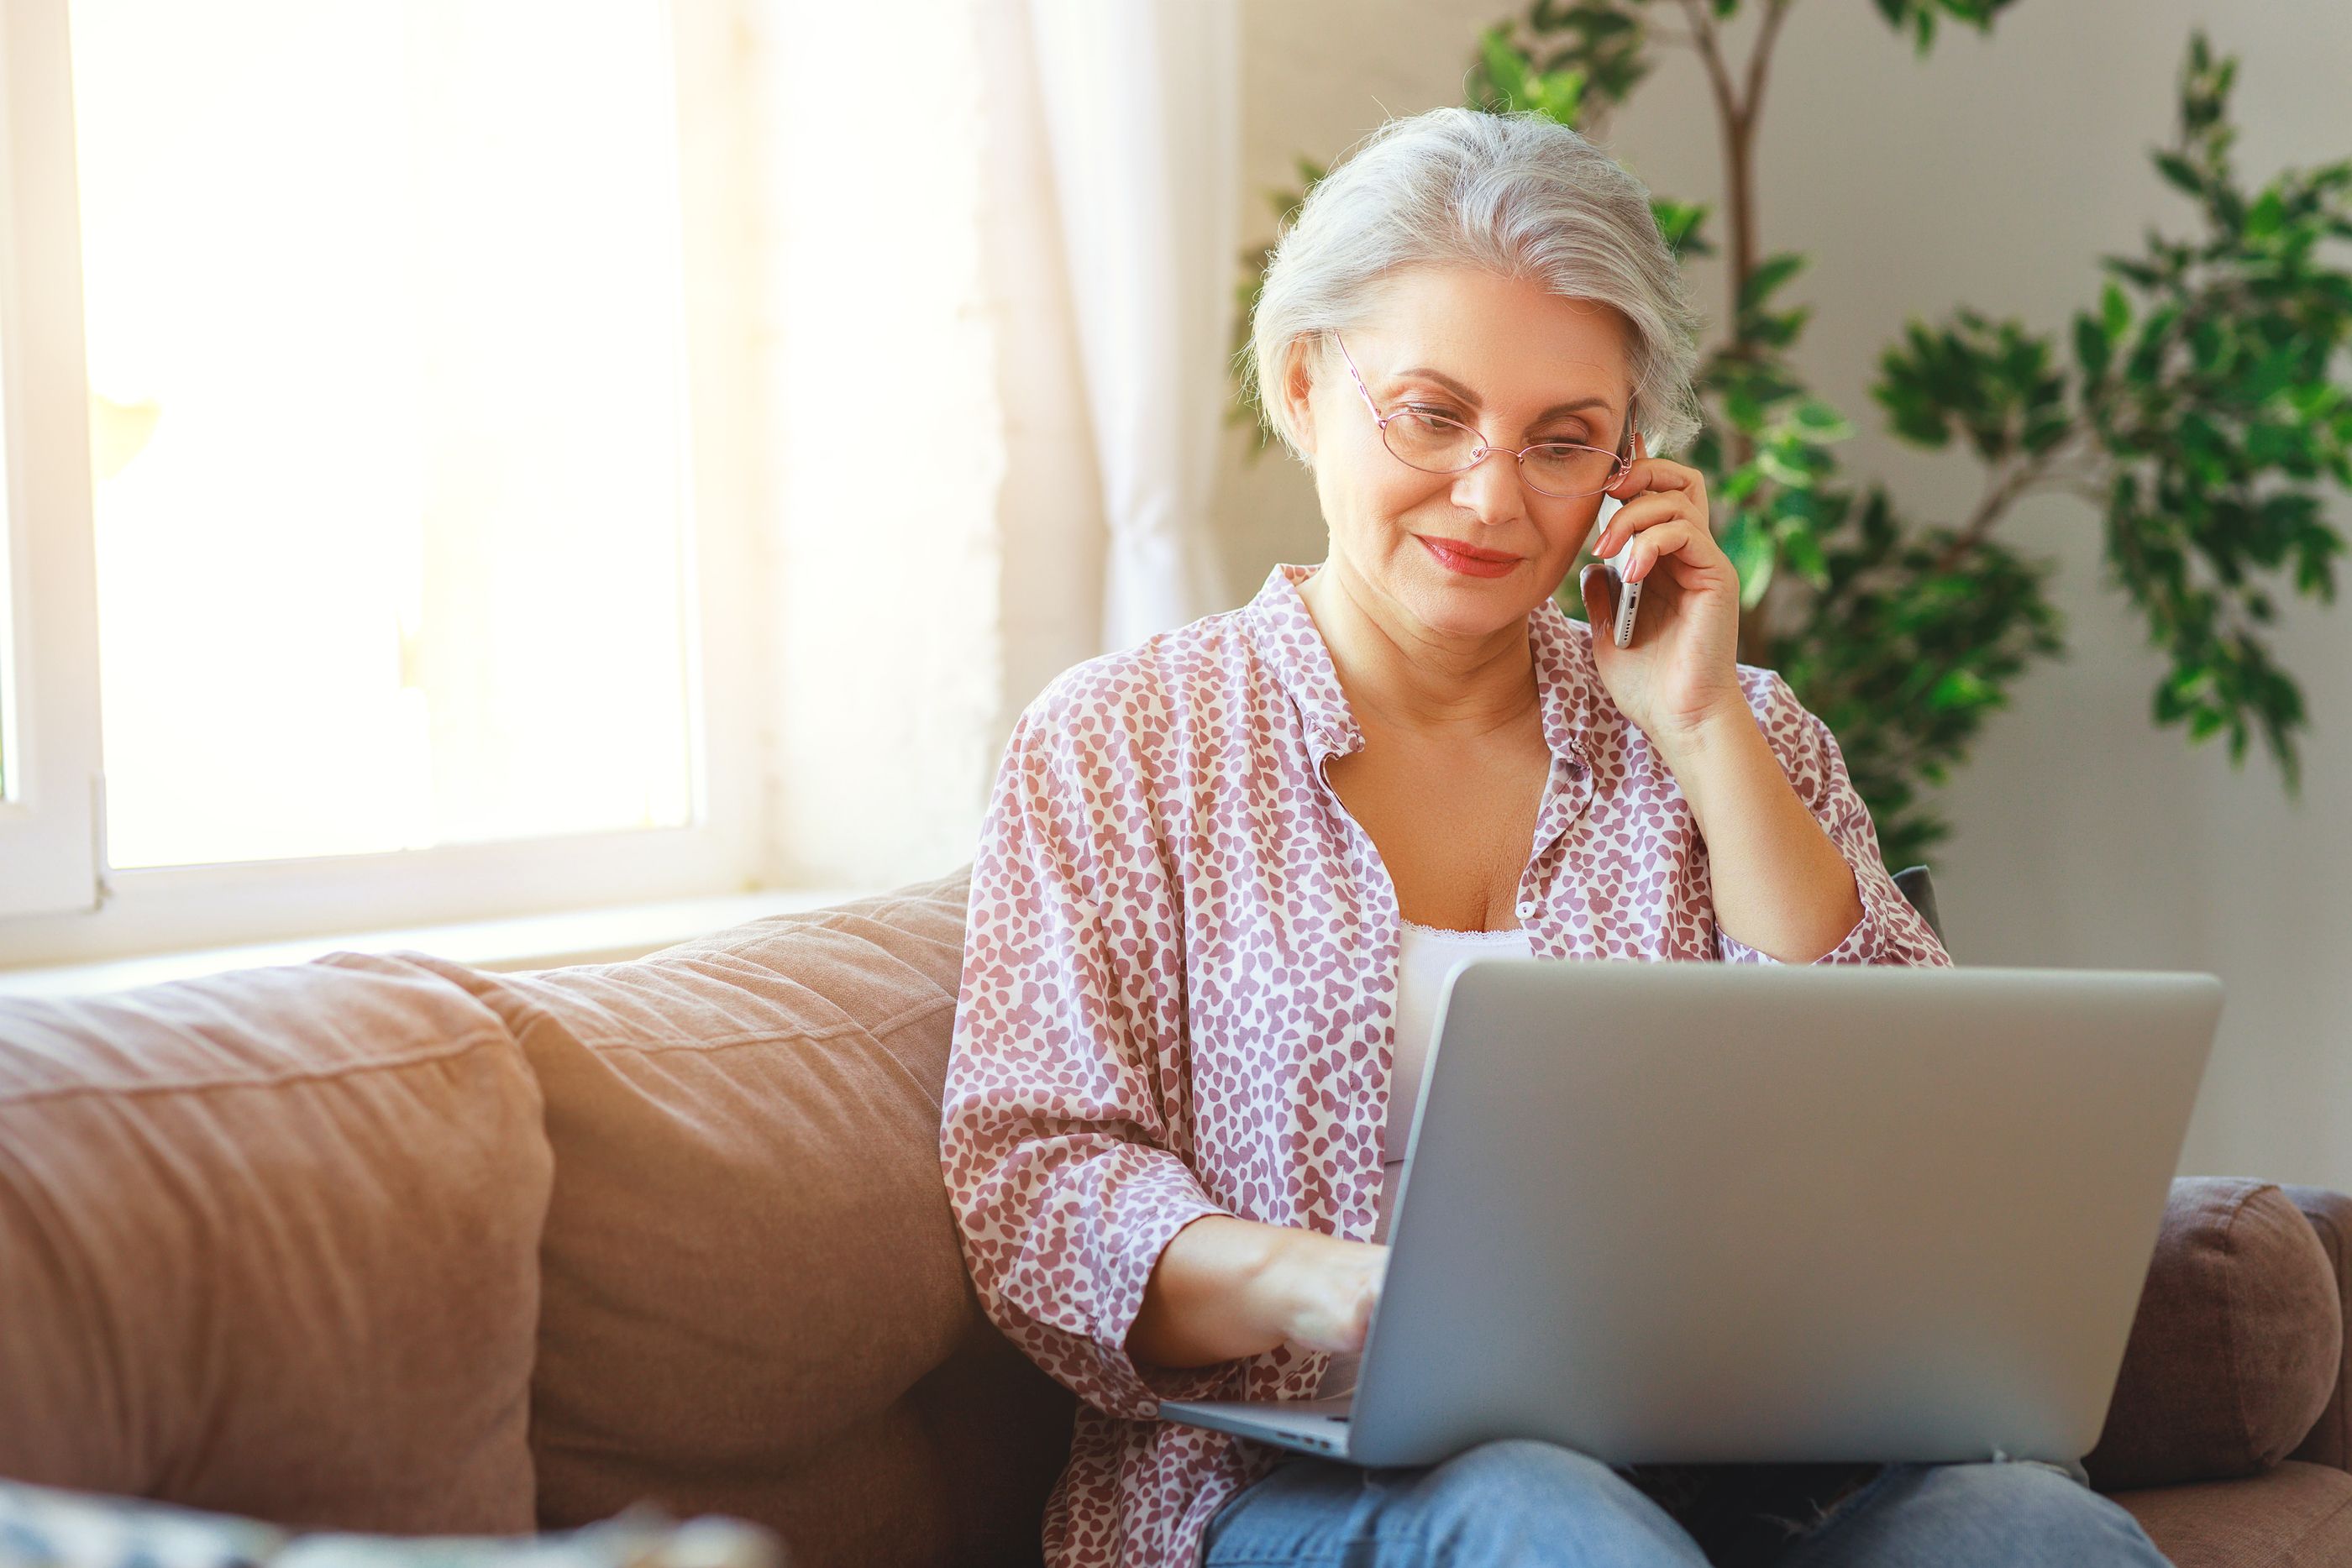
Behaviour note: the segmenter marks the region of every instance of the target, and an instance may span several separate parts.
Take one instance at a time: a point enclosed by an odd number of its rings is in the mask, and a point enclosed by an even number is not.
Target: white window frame
[[[18,724],[9,741],[26,763],[22,808],[0,807],[0,967],[75,963],[197,947],[747,892],[760,886],[762,707],[770,665],[758,635],[759,556],[750,411],[756,406],[749,272],[740,254],[744,107],[731,5],[671,5],[680,143],[689,418],[688,571],[695,629],[688,651],[693,811],[688,827],[534,838],[363,855],[118,870],[104,863],[94,565],[67,0],[0,0],[0,65],[8,104],[6,184],[0,187],[0,308],[7,309],[7,415]]]
[[[98,659],[81,311],[69,78],[51,68],[64,47],[65,0],[0,0],[0,444],[5,444],[5,491],[0,491],[0,579],[8,595],[8,646],[0,649],[0,735],[16,786],[14,800],[0,798],[0,917],[39,909],[93,909],[100,903]]]

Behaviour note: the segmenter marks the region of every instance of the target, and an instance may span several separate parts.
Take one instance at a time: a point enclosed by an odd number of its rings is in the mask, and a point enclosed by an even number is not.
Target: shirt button
[[[1533,901],[1523,901],[1517,906],[1517,913],[1522,919],[1529,917],[1536,914],[1538,906]]]

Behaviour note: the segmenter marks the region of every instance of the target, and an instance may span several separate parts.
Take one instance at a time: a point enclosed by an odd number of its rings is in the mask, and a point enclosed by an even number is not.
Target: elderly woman
[[[1431,1468],[1363,1469],[1155,1418],[1162,1398],[1304,1399],[1345,1389],[1383,1278],[1386,1226],[1438,988],[1465,955],[1948,966],[1950,958],[1891,881],[1832,737],[1774,672],[1735,663],[1738,577],[1712,534],[1703,476],[1657,455],[1695,432],[1693,315],[1641,185],[1580,136],[1545,119],[1443,110],[1390,122],[1315,188],[1274,256],[1253,324],[1253,362],[1265,414],[1315,477],[1330,544],[1318,566],[1277,565],[1250,602],[1065,671],[1023,711],[1011,736],[973,862],[965,958],[943,1109],[942,1166],[976,1294],[992,1322],[1079,1398],[1071,1453],[1044,1519],[1047,1563],[1706,1563],[1700,1541],[1643,1486],[1574,1451],[1535,1440],[1488,1443]],[[1789,1563],[2162,1563],[2125,1511],[2053,1468],[2011,1463],[1885,1469],[1785,1539]],[[1553,600],[1607,496],[1623,503],[1591,545],[1645,587],[1628,647],[1565,615]],[[1618,588],[1591,565],[1579,580],[1591,622],[1608,626]]]

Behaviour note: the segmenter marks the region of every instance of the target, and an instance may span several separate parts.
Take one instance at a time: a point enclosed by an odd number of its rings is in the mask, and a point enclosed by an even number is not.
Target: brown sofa
[[[319,1525],[404,1532],[518,1531],[583,1524],[648,1497],[680,1513],[724,1511],[775,1526],[801,1565],[1034,1563],[1041,1510],[1066,1448],[1073,1401],[991,1329],[971,1297],[939,1176],[938,1107],[958,986],[967,869],[877,898],[755,922],[633,962],[499,976],[420,954],[350,954],[66,1001],[0,1000],[0,1475]],[[2182,1565],[2352,1563],[2344,1298],[2352,1201],[2250,1181],[2179,1184],[2108,1424],[2090,1467]]]

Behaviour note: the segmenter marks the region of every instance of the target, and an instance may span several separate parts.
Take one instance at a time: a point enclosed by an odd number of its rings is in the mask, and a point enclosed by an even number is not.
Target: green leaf
[[[1792,422],[1814,440],[1824,443],[1846,439],[1853,435],[1853,426],[1835,406],[1816,398],[1808,398],[1801,402],[1791,415]]]
[[[1681,204],[1653,197],[1651,204],[1663,237],[1679,258],[1691,256],[1712,256],[1715,247],[1702,236],[1701,228],[1710,210],[1708,204]]]
[[[1488,76],[1499,95],[1512,107],[1527,107],[1528,65],[1527,59],[1511,42],[1507,26],[1497,25],[1488,28],[1479,37],[1482,57]]]
[[[1739,295],[1739,308],[1743,312],[1755,309],[1778,287],[1809,265],[1809,257],[1800,253],[1778,253],[1755,267],[1742,285]]]
[[[1793,343],[1811,312],[1812,308],[1807,305],[1784,313],[1751,313],[1742,318],[1740,335],[1744,340],[1778,349],[1785,348]]]
[[[1773,541],[1748,512],[1737,513],[1730,524],[1723,529],[1718,540],[1735,568],[1740,580],[1740,605],[1745,610],[1754,610],[1770,583],[1777,558]]]
[[[2159,152],[2154,155],[2154,162],[2168,182],[2191,195],[2201,195],[2204,191],[2204,179],[2189,161],[2177,153]]]
[[[2098,322],[2086,313],[2077,313],[2073,319],[2075,353],[2086,383],[2095,383],[2103,378],[2110,360],[2110,340]]]
[[[1765,409],[1756,397],[1744,387],[1732,387],[1725,390],[1723,396],[1725,413],[1736,429],[1751,435],[1760,431],[1766,422]]]
[[[1811,476],[1779,447],[1768,446],[1759,450],[1755,463],[1766,476],[1784,485],[1801,486],[1809,483]]]
[[[2037,455],[2059,444],[2075,428],[2072,416],[2062,413],[2045,413],[2030,418],[2021,437],[2021,444],[2028,453]]]
[[[1930,690],[1927,699],[1930,708],[1945,709],[1978,707],[1998,699],[1998,693],[1975,673],[1965,668],[1956,668],[1947,672]]]
[[[2131,321],[2131,309],[2127,298],[2116,284],[2110,280],[2103,287],[2101,298],[2103,329],[2110,344],[2119,344],[2126,335]]]
[[[2284,202],[2281,191],[2274,185],[2264,190],[2245,214],[2244,232],[2249,238],[2257,239],[2266,238],[2279,232],[2284,222]]]
[[[1816,588],[1826,587],[1829,580],[1828,568],[1820,544],[1811,530],[1792,529],[1784,533],[1780,541],[1780,550],[1792,570]]]

